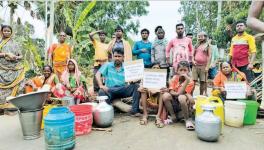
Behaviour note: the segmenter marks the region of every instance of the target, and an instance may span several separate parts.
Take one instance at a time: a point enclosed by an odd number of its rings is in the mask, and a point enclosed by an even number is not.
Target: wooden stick
[[[93,126],[92,130],[97,131],[103,131],[112,132],[112,128],[94,128]]]

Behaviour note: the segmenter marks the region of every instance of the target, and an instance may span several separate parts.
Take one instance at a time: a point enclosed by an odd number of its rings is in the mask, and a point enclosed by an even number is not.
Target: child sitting
[[[152,90],[145,88],[144,89],[141,85],[138,89],[139,92],[141,92],[141,102],[143,109],[143,116],[140,120],[140,124],[142,125],[146,125],[147,124],[148,116],[148,112],[147,108],[151,108],[159,110],[158,111],[156,117],[156,121],[155,123],[158,128],[160,128],[164,127],[164,125],[163,121],[167,115],[166,116],[166,111],[163,105],[161,94],[168,88],[163,88],[159,90]],[[160,68],[159,64],[154,64],[152,67],[152,69],[160,69]]]
[[[194,87],[194,83],[189,75],[190,70],[188,61],[180,61],[177,68],[176,73],[170,82],[169,91],[164,93],[162,97],[162,99],[164,103],[166,108],[169,112],[171,116],[171,118],[173,122],[177,122],[177,119],[181,119],[176,117],[177,114],[181,112],[183,113],[185,124],[187,130],[194,130],[194,125],[190,117],[192,105],[194,104],[193,98],[192,98],[191,94]]]

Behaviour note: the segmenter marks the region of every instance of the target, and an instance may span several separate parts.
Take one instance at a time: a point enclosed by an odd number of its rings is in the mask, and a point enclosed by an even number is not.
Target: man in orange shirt
[[[89,34],[89,37],[93,44],[95,50],[94,61],[94,75],[93,80],[94,92],[98,92],[100,88],[99,87],[97,81],[95,77],[95,75],[100,68],[104,63],[108,61],[108,53],[107,48],[108,50],[108,44],[106,44],[105,40],[106,36],[106,32],[102,31],[103,30],[99,30],[94,32],[93,32]],[[99,38],[100,41],[94,39],[94,35],[97,34],[98,32]]]
[[[59,43],[53,44],[52,44],[48,50],[48,63],[53,65],[54,72],[59,78],[60,79],[62,74],[65,70],[67,66],[67,62],[69,58],[70,60],[72,49],[72,48],[69,44],[65,43],[66,37],[67,36],[65,32],[60,32],[59,35]]]
[[[255,60],[256,54],[256,49],[255,38],[251,35],[250,35],[245,32],[246,28],[245,22],[241,21],[239,21],[236,23],[236,27],[237,35],[232,38],[232,40],[229,54],[232,65],[242,72],[246,75],[248,81],[251,82],[253,79],[253,75],[252,71],[253,67],[253,64]]]

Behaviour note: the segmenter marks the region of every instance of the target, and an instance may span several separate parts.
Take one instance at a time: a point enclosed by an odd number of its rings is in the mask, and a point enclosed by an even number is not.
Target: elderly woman
[[[241,72],[230,64],[226,62],[224,62],[220,64],[220,70],[218,73],[215,77],[213,81],[213,85],[214,85],[212,93],[212,95],[221,97],[222,100],[225,100],[226,98],[226,92],[224,87],[224,83],[227,81],[231,81],[238,82],[244,81],[248,83],[246,78],[245,74]],[[254,95],[255,91],[248,85],[247,89],[247,97],[249,98],[253,98],[254,100]]]
[[[23,57],[21,52],[21,48],[19,44],[15,42],[12,38],[12,30],[11,26],[5,25],[1,25],[1,30],[2,38],[0,42],[0,104],[5,104],[7,96],[15,96],[23,91],[24,77],[24,69],[22,59]]]

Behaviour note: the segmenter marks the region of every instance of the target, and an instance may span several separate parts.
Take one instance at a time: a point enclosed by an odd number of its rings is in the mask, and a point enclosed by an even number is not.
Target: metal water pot
[[[96,107],[94,112],[93,114],[94,118],[94,122],[96,126],[101,127],[107,127],[111,126],[114,118],[114,111],[113,107],[105,102],[108,98],[108,96],[98,96],[97,99],[99,102],[98,106]]]
[[[213,141],[217,141],[220,135],[221,131],[221,119],[213,113],[215,106],[209,105],[202,105],[202,109],[205,111],[203,113],[195,118],[195,124],[196,128],[195,130],[199,139],[212,142]]]

